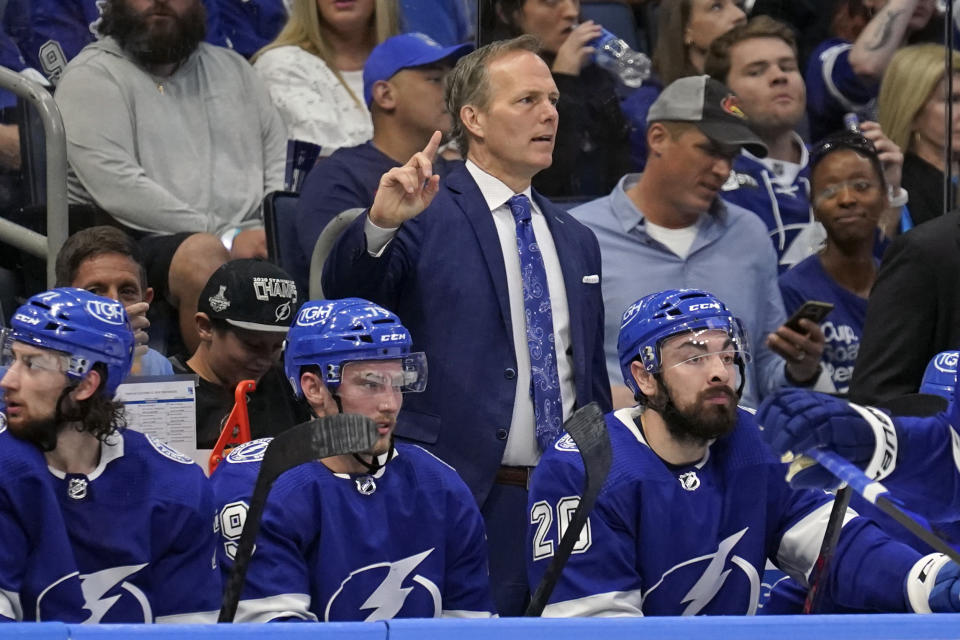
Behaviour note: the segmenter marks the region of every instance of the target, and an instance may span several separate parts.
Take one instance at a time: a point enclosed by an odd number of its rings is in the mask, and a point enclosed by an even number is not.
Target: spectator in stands
[[[776,259],[762,222],[752,213],[717,197],[742,146],[760,158],[767,152],[763,143],[749,128],[736,99],[724,85],[706,76],[686,76],[668,86],[651,108],[647,137],[651,155],[644,174],[627,174],[610,195],[573,209],[571,214],[592,229],[599,240],[603,262],[605,323],[605,350],[608,372],[613,381],[619,370],[616,343],[620,319],[625,309],[641,295],[669,288],[704,288],[717,293],[742,321],[750,338],[755,361],[747,365],[746,382],[742,397],[745,404],[755,407],[763,395],[784,384],[813,385],[819,378],[823,336],[816,323],[804,322],[804,334],[782,326],[786,318],[777,284]],[[614,406],[631,406],[635,399],[625,386],[614,387]]]
[[[876,99],[880,81],[895,51],[905,43],[910,34],[924,29],[934,14],[935,0],[842,0],[836,4],[834,25],[845,30],[846,37],[835,37],[827,40],[815,49],[810,58],[805,76],[808,91],[807,100],[811,139],[815,141],[843,127],[843,114],[854,111],[863,120],[876,120]],[[872,16],[860,32],[850,30],[850,26],[857,24],[852,14],[862,10]]]
[[[323,156],[338,148],[358,145],[370,139],[373,133],[370,115],[363,101],[363,66],[373,47],[398,32],[397,0],[360,0],[342,4],[334,0],[293,0],[289,19],[277,38],[254,56],[254,65],[263,80],[288,129],[288,138],[310,142],[321,146]]]
[[[947,96],[944,47],[936,44],[906,46],[897,51],[885,73],[878,99],[879,121],[892,139],[904,150],[903,185],[910,194],[909,208],[912,224],[917,225],[944,214],[945,209],[943,184],[947,143],[953,144],[952,176],[957,177],[960,166],[956,160],[960,151],[960,53],[953,52],[953,96]],[[948,98],[953,104],[950,139],[946,136],[945,118]],[[952,187],[956,198],[956,183]]]
[[[147,346],[148,338],[146,331],[150,325],[146,314],[155,292],[148,285],[140,249],[136,242],[122,230],[108,226],[98,226],[84,229],[70,236],[61,248],[56,258],[56,286],[81,288],[98,295],[122,302],[135,333],[137,346],[130,375],[168,375],[174,373],[171,364],[163,355]]]
[[[220,15],[221,29],[228,46],[248,59],[262,48],[274,40],[282,29],[288,18],[286,0],[208,0],[211,5],[216,5]]]
[[[797,64],[795,44],[791,30],[785,25],[765,16],[759,16],[717,38],[710,47],[705,66],[708,74],[725,84],[737,94],[741,108],[750,121],[751,127],[769,148],[766,158],[757,158],[745,150],[735,159],[732,174],[723,188],[722,197],[759,215],[766,225],[775,248],[781,273],[822,248],[824,229],[814,218],[810,198],[808,155],[806,145],[796,132],[805,115],[805,86]],[[878,151],[892,192],[899,193],[902,155],[896,145],[886,137],[876,123],[866,122],[861,125],[865,136],[872,140]],[[899,223],[900,207],[890,207],[883,219],[891,234]]]
[[[440,141],[439,133],[403,167],[391,169],[381,180],[373,206],[342,233],[324,269],[323,290],[331,299],[357,295],[395,311],[431,361],[431,381],[426,391],[406,398],[397,427],[397,437],[415,441],[457,469],[477,499],[487,527],[494,598],[500,615],[520,615],[528,594],[524,569],[527,481],[543,449],[550,446],[574,408],[594,401],[609,407],[609,384],[601,350],[603,323],[599,249],[591,232],[530,188],[533,176],[551,163],[557,124],[557,87],[532,35],[490,44],[461,58],[447,79],[446,102],[454,119],[453,133],[467,159],[464,166],[453,169],[441,183],[432,173],[432,160]],[[471,380],[484,380],[483,401],[479,401]]]
[[[533,181],[534,188],[550,198],[598,196],[608,192],[622,175],[630,169],[626,121],[621,111],[614,77],[594,63],[592,41],[601,35],[601,25],[588,20],[578,25],[580,0],[562,0],[551,2],[540,0],[495,0],[492,8],[508,38],[526,33],[539,37],[542,47],[541,55],[550,67],[560,94],[558,103],[559,123],[551,166],[537,174]]]
[[[29,17],[29,30],[20,45],[29,65],[39,69],[54,83],[58,81],[68,62],[78,55],[83,48],[105,34],[99,30],[103,0],[24,0],[26,5],[23,10]],[[229,46],[220,28],[218,3],[207,0],[202,12],[191,16],[190,21],[199,27],[206,26],[201,39],[218,46]]]
[[[873,252],[877,224],[887,205],[887,189],[878,151],[868,139],[857,133],[843,132],[825,139],[811,151],[811,187],[815,214],[826,230],[826,245],[817,255],[812,255],[781,275],[779,282],[787,314],[791,314],[810,299],[832,303],[834,308],[830,315],[820,326],[825,338],[823,363],[838,393],[847,393],[859,350],[868,297],[875,281],[879,263]]]
[[[282,122],[254,70],[236,53],[201,42],[204,31],[201,0],[185,0],[170,4],[156,0],[106,0],[100,28],[102,39],[94,42],[71,62],[54,95],[63,115],[70,171],[68,187],[71,204],[96,204],[128,228],[148,237],[143,240],[148,279],[160,300],[178,309],[185,353],[192,353],[198,341],[193,328],[196,299],[208,276],[229,257],[223,247],[229,247],[234,258],[266,254],[265,235],[260,217],[260,204],[265,193],[282,188],[286,138]]]
[[[680,78],[704,73],[704,59],[711,43],[715,38],[736,26],[746,22],[746,16],[740,4],[734,0],[669,0],[660,4],[658,17],[657,38],[652,58],[654,75],[624,100],[623,108],[630,125],[631,160],[635,168],[642,170],[647,160],[648,151],[646,145],[647,113],[663,88]]]
[[[418,32],[426,34],[443,46],[451,46],[475,41],[477,17],[477,0],[400,0],[401,14],[401,27],[404,32]]]
[[[172,356],[171,361],[176,373],[198,374],[197,399],[197,449],[213,448],[234,405],[234,391],[242,380],[255,380],[257,389],[248,395],[247,409],[253,438],[275,435],[309,418],[306,409],[296,402],[280,365],[280,354],[287,331],[298,308],[298,294],[295,283],[286,272],[271,263],[256,258],[229,261],[212,274],[200,296],[196,321],[201,344],[189,361]]]
[[[307,176],[298,203],[297,221],[300,243],[299,269],[293,275],[305,283],[314,246],[324,227],[339,213],[354,208],[368,208],[372,203],[381,176],[393,167],[397,167],[426,146],[435,130],[447,135],[453,125],[442,96],[444,79],[455,61],[474,48],[470,45],[442,47],[425,35],[417,33],[394,36],[375,47],[364,68],[364,98],[374,120],[373,139],[358,146],[340,149]],[[446,174],[449,164],[439,158],[433,167],[442,179]]]

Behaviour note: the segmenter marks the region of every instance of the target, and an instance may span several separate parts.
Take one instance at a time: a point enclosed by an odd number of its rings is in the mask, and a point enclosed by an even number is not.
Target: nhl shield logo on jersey
[[[225,458],[228,463],[241,463],[258,462],[262,461],[267,447],[273,438],[261,438],[240,445],[232,449]]]
[[[165,443],[146,433],[146,438],[156,451],[165,457],[180,463],[190,465],[194,464],[193,460]]]
[[[554,448],[559,451],[574,452],[578,452],[579,450],[573,438],[569,434],[565,434],[554,444]]]
[[[88,481],[86,477],[72,477],[68,479],[67,496],[74,500],[84,500],[87,496]]]
[[[4,412],[0,411],[0,434],[7,430],[7,418]]]
[[[700,485],[700,481],[695,471],[689,471],[679,475],[678,478],[682,488],[688,491],[695,491]]]
[[[388,620],[397,617],[412,617],[409,613],[405,615],[404,611],[417,612],[416,617],[431,617],[422,612],[432,611],[432,617],[438,617],[442,611],[440,591],[436,583],[425,575],[427,567],[423,565],[435,548],[431,548],[423,552],[396,561],[371,564],[353,571],[341,582],[340,586],[329,599],[324,611],[324,620],[360,620],[367,621]]]
[[[363,495],[370,495],[375,492],[377,487],[374,478],[371,476],[362,476],[355,480],[356,487],[358,492]]]

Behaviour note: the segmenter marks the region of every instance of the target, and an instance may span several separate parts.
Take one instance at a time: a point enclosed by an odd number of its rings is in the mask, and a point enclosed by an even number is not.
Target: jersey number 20
[[[553,556],[555,548],[555,541],[560,542],[580,501],[580,496],[566,496],[557,501],[556,510],[557,530],[554,539],[553,534],[554,511],[547,501],[539,501],[532,506],[530,514],[530,525],[537,525],[533,538],[533,559],[536,561]],[[571,553],[583,553],[591,547],[591,524],[588,518]]]

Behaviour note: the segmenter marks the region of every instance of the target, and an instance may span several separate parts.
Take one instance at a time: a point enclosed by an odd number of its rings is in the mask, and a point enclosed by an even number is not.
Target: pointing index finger
[[[427,156],[432,162],[435,158],[438,151],[442,137],[442,133],[438,130],[434,132],[426,146],[423,150],[423,154]]]

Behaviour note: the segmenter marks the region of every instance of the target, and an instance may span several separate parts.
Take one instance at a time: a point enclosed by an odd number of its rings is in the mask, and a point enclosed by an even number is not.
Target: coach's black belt
[[[520,466],[500,466],[497,471],[495,478],[495,483],[505,485],[517,486],[525,488],[529,488],[529,479],[532,474],[534,467]]]

